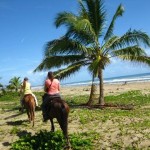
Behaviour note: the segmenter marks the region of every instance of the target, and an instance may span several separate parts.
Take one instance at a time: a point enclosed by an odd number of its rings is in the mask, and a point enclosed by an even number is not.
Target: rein
[[[48,91],[51,87],[53,80],[52,80],[50,86],[49,84],[49,88],[48,86],[46,90],[48,93]]]

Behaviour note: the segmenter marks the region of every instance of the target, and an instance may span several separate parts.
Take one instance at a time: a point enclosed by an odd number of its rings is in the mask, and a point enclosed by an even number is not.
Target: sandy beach
[[[70,112],[69,121],[69,134],[80,133],[87,133],[94,132],[98,133],[98,139],[96,139],[96,146],[93,150],[107,149],[111,149],[112,145],[115,147],[116,144],[120,143],[120,148],[116,148],[119,149],[131,148],[146,149],[150,146],[148,136],[150,134],[149,121],[149,108],[150,108],[149,104],[133,109],[132,111],[127,111],[116,109],[100,110],[76,108],[72,108]],[[33,134],[37,133],[41,130],[45,130],[50,131],[50,123],[42,123],[42,118],[41,111],[36,111],[35,126],[33,129],[28,122],[26,113],[21,113],[16,109],[11,110],[0,109],[0,137],[1,135],[0,142],[0,150],[9,150],[12,143],[20,138],[23,133],[27,133],[31,132]],[[114,95],[122,93],[133,90],[140,90],[143,94],[150,94],[150,82],[133,82],[135,83],[119,84],[104,84],[104,92],[105,96],[108,95]],[[90,94],[90,85],[85,86],[61,86],[61,95],[85,95]],[[15,105],[13,106],[16,107],[16,101],[13,102],[9,101],[1,101],[1,106]],[[55,121],[56,130],[60,130],[59,126]],[[98,85],[96,93],[97,95],[99,91]],[[137,145],[133,145],[134,142]],[[146,96],[148,95],[143,95],[143,97]],[[38,89],[40,91],[44,90]]]
[[[104,94],[107,95],[114,94],[112,95],[117,94],[133,90],[139,90],[143,93],[146,94],[150,94],[150,82],[131,82],[133,83],[128,83],[124,84],[120,83],[116,84],[104,84]],[[89,85],[85,85],[83,86],[61,86],[61,94],[64,95],[83,95],[90,94],[90,90],[91,86]],[[96,94],[100,93],[99,92],[99,87],[97,84],[96,89]]]

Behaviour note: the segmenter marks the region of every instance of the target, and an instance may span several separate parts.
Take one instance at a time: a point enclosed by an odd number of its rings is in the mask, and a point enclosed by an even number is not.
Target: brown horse
[[[57,97],[58,98],[53,98],[53,99],[47,102],[46,109],[48,111],[46,111],[50,120],[51,124],[51,131],[54,132],[55,128],[54,126],[53,119],[56,118],[59,124],[61,129],[62,129],[64,137],[65,137],[66,141],[66,148],[69,148],[70,146],[68,135],[68,121],[69,107],[67,103],[63,100],[61,98]]]
[[[23,103],[26,109],[29,121],[31,124],[31,120],[33,122],[32,127],[34,126],[35,111],[35,106],[36,108],[35,101],[35,100],[33,96],[31,95],[33,94],[28,94],[24,96]]]

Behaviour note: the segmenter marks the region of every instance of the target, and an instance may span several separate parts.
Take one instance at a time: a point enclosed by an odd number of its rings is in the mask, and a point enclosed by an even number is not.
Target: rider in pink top
[[[52,72],[48,72],[48,78],[45,82],[45,85],[44,89],[46,93],[44,94],[43,98],[43,102],[41,108],[42,108],[43,116],[43,120],[44,122],[48,120],[49,118],[47,112],[47,104],[53,100],[55,98],[59,98],[57,97],[61,98],[60,93],[59,95],[60,91],[60,81],[59,83],[58,79],[55,79],[53,74]]]
[[[54,78],[53,74],[50,70],[50,72],[48,72],[48,76],[47,74],[48,78],[45,82],[45,92],[50,95],[59,95],[60,89],[60,84],[58,80]]]
[[[54,80],[47,79],[45,82],[45,86],[47,90],[47,92],[46,90],[47,94],[54,95],[54,94],[58,94],[60,91],[60,84],[58,80],[59,79],[52,79]]]

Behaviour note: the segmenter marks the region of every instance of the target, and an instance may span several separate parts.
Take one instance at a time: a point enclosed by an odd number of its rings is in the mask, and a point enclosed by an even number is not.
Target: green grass
[[[119,95],[113,96],[106,96],[105,99],[106,102],[109,102],[121,104],[132,104],[138,106],[145,105],[150,103],[150,95],[144,95],[139,91],[130,91]]]
[[[76,127],[77,133],[69,134],[71,142],[75,149],[81,149],[81,147],[85,147],[86,150],[95,150],[108,149],[106,148],[113,149],[124,149],[128,150],[133,149],[137,150],[140,149],[146,149],[146,147],[140,147],[141,141],[147,140],[150,138],[148,130],[150,129],[150,123],[149,119],[150,113],[150,94],[143,94],[139,91],[131,91],[118,95],[113,95],[104,97],[106,103],[130,105],[131,103],[135,108],[132,110],[123,110],[114,108],[96,109],[90,109],[86,108],[74,107],[74,105],[79,105],[88,102],[88,95],[80,96],[62,96],[67,102],[70,106],[69,125],[77,125]],[[17,93],[9,93],[0,97],[1,113],[6,113],[2,110],[6,110],[13,111],[19,107],[20,101],[19,97]],[[38,142],[42,133],[39,133],[37,129],[34,129],[36,135],[37,141],[33,141],[35,137],[30,135],[27,143],[24,138],[20,141],[14,143],[14,149],[21,148],[23,143],[24,146],[32,149],[32,144],[38,144]],[[24,126],[23,125],[13,127],[9,132],[14,136],[23,131],[21,128],[29,128],[29,126]],[[37,97],[40,105],[41,104],[43,92],[38,92],[34,93]],[[130,143],[127,146],[124,142],[123,137],[129,138]],[[62,147],[61,143],[57,143],[54,139],[53,143],[59,147],[58,149]],[[56,136],[62,141],[62,135],[56,132]],[[42,131],[46,137],[51,138],[48,132]],[[48,143],[44,146],[46,146],[50,144],[46,139],[45,143]],[[115,136],[114,138],[110,138],[113,133]],[[12,122],[16,123],[15,120]],[[109,145],[105,144],[108,143]]]

